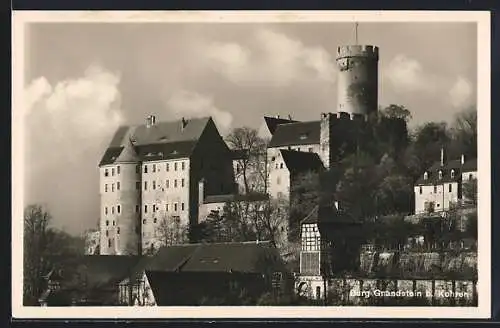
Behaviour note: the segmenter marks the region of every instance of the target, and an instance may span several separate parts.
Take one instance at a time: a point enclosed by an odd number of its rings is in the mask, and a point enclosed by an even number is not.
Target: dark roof
[[[186,120],[184,126],[181,120],[166,122],[160,122],[148,127],[145,124],[136,126],[122,126],[118,128],[102,158],[99,165],[105,165],[114,163],[121,153],[125,145],[132,141],[135,151],[142,161],[152,160],[169,159],[186,157],[190,156],[192,151],[197,143],[207,125],[212,118],[208,117],[203,118],[194,118]]]
[[[298,122],[293,120],[280,118],[274,117],[269,117],[265,116],[264,119],[270,133],[273,135],[278,125],[282,124],[293,123]]]
[[[454,160],[448,161],[442,166],[440,161],[435,162],[431,167],[427,170],[428,178],[424,179],[424,174],[417,180],[416,185],[429,185],[439,183],[459,182],[461,179],[461,173],[477,171],[477,159],[472,159],[467,161],[462,165],[460,160]],[[455,170],[455,174],[453,178],[451,176],[451,170]],[[442,177],[443,178],[439,179],[439,171],[442,171]]]
[[[335,206],[324,206],[316,205],[313,209],[301,222],[301,224],[318,223],[351,223],[353,224],[357,222],[343,211],[339,211]]]
[[[231,149],[232,158],[233,160],[237,160],[244,159],[248,158],[249,154],[249,151],[246,149],[233,149],[232,151]]]
[[[303,152],[292,150],[280,150],[283,159],[285,164],[290,172],[294,174],[309,171],[319,171],[325,168],[318,154],[310,152]]]
[[[84,256],[80,265],[83,265],[85,273],[87,286],[90,288],[95,288],[111,284],[115,284],[127,277],[134,266],[140,261],[140,256],[107,255],[91,255],[87,256]]]
[[[204,202],[205,204],[214,203],[239,202],[237,201],[264,201],[269,199],[269,196],[267,194],[255,193],[251,193],[249,194],[237,194],[215,195],[210,195],[205,197]]]
[[[320,121],[311,121],[309,122],[298,122],[278,125],[272,137],[268,147],[276,147],[296,145],[315,144],[320,144]]]

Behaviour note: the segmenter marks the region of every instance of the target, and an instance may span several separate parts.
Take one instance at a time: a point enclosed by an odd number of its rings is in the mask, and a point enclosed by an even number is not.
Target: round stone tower
[[[350,45],[348,46],[341,46],[337,48],[337,57],[336,61],[339,69],[338,75],[337,112],[345,112],[350,114],[367,115],[377,111],[378,105],[378,67],[379,51],[378,47],[369,45]]]

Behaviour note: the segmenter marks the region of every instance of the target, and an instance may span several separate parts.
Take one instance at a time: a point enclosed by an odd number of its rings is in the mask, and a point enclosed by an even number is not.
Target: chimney
[[[465,161],[465,156],[463,153],[461,156],[461,165],[464,165]]]
[[[289,113],[288,118],[291,122],[292,118],[292,117]]]
[[[336,209],[339,210],[339,205],[338,201],[335,201],[334,204]]]
[[[204,203],[205,197],[204,192],[205,194],[205,182],[203,178],[199,180],[198,187],[198,191],[199,195],[198,196],[198,201],[199,205],[202,205]]]
[[[185,130],[184,129],[187,125],[188,121],[183,117],[182,116],[181,123],[181,130]]]
[[[443,146],[441,149],[441,166],[444,166],[445,158],[445,151]]]
[[[279,119],[280,117],[279,113],[277,116],[276,114],[276,118]]]
[[[156,117],[153,115],[149,115],[146,119],[146,127],[149,128],[154,125],[155,125],[156,121]]]

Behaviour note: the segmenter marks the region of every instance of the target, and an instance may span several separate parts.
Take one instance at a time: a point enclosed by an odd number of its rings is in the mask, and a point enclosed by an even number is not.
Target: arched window
[[[455,177],[455,172],[452,168],[451,173],[451,178],[454,179]]]
[[[424,180],[427,180],[428,178],[428,174],[426,171],[424,174]]]
[[[443,172],[440,170],[438,173],[439,179],[442,179],[443,175]]]

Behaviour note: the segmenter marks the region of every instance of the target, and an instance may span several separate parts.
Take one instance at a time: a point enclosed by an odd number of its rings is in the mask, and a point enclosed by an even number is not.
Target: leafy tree
[[[473,180],[468,180],[464,182],[463,183],[463,194],[464,198],[470,201],[475,205],[477,205],[478,192],[477,185],[477,179],[471,179]]]
[[[458,113],[455,117],[451,130],[451,134],[456,148],[463,154],[467,157],[473,158],[477,156],[477,110],[474,108],[470,108]]]

